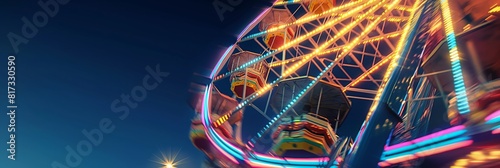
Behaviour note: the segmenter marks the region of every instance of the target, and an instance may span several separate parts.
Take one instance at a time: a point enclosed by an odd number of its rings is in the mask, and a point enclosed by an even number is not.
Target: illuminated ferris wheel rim
[[[268,8],[267,8],[240,33],[236,43],[228,47],[215,66],[210,76],[211,82],[205,89],[201,114],[201,119],[208,139],[215,147],[222,154],[228,159],[237,164],[240,163],[245,163],[251,166],[281,167],[285,165],[290,165],[295,167],[308,166],[324,166],[331,160],[327,157],[307,158],[294,158],[282,157],[268,156],[264,154],[254,152],[248,153],[248,151],[229,142],[215,131],[215,129],[212,125],[210,103],[214,85],[214,78],[222,69],[224,63],[235,49],[237,44],[243,37],[246,34],[258,23],[259,19],[273,8],[274,5]],[[289,2],[295,2],[294,0]]]
[[[202,112],[201,119],[207,136],[209,140],[216,148],[221,153],[234,163],[244,162],[252,166],[258,166],[281,167],[285,165],[292,165],[296,167],[305,166],[325,166],[329,161],[329,157],[307,158],[294,158],[280,157],[268,156],[264,154],[252,152],[252,156],[248,157],[246,153],[241,148],[234,145],[227,141],[218,134],[212,126],[212,122],[210,117],[211,113],[210,107],[210,97],[213,91],[213,80],[216,74],[220,73],[224,61],[228,58],[235,48],[236,43],[228,47],[215,66],[210,76],[211,81],[204,91]],[[238,36],[237,42],[241,40],[245,34],[249,32],[251,27],[255,26],[259,19],[273,8],[273,6],[267,8],[255,19],[247,26],[243,30]],[[280,0],[276,0],[275,3],[276,3]]]
[[[213,83],[211,82],[207,87],[205,91],[203,99],[202,120],[205,129],[209,139],[214,146],[223,154],[230,160],[237,164],[242,161],[250,165],[257,165],[266,166],[281,167],[284,165],[294,165],[298,167],[297,165],[310,166],[321,166],[325,165],[329,161],[329,157],[313,158],[288,158],[268,156],[258,153],[253,153],[253,156],[251,157],[246,156],[242,149],[230,143],[223,138],[216,132],[212,126],[212,122],[210,117],[211,111],[209,107],[210,105],[210,97],[213,90]],[[213,79],[217,73],[221,72],[221,66],[225,59],[230,56],[230,53],[234,50],[235,44],[233,44],[227,49],[219,60],[212,72],[209,78]],[[266,9],[239,34],[238,41],[242,38],[244,34],[248,33],[250,27],[252,27],[262,15],[265,15],[272,7]]]
[[[214,85],[210,84],[206,88],[203,99],[202,118],[202,122],[206,131],[207,137],[216,148],[224,155],[230,160],[236,163],[244,162],[250,165],[262,166],[266,166],[281,167],[285,165],[293,165],[297,167],[302,166],[324,166],[330,159],[326,157],[314,158],[294,158],[280,157],[268,156],[264,154],[252,152],[250,157],[239,147],[234,145],[227,141],[218,134],[212,126],[210,117],[211,111],[209,107],[212,87]]]

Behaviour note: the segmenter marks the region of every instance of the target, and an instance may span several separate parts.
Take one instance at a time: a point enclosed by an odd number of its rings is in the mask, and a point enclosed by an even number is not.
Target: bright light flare
[[[175,168],[175,167],[174,163],[165,163],[165,168]]]
[[[181,164],[181,162],[186,158],[178,160],[177,159],[179,158],[177,158],[180,152],[180,150],[176,151],[178,152],[174,152],[170,151],[168,155],[165,155],[162,151],[161,153],[161,157],[155,155],[157,161],[153,161],[161,165],[161,168],[177,168],[177,166]]]

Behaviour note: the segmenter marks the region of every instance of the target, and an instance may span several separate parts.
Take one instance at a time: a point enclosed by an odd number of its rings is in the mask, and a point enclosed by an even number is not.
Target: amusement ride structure
[[[254,19],[241,33],[234,44],[228,47],[207,78],[209,82],[201,82],[192,86],[193,98],[190,102],[197,116],[192,121],[190,137],[194,145],[206,155],[213,167],[348,167],[356,168],[379,167],[500,167],[500,0],[282,0],[278,0]],[[253,128],[261,122],[250,123],[241,121],[249,114],[259,114],[265,122],[250,139],[242,139],[242,131],[248,124]],[[358,133],[355,137],[339,134],[338,130],[350,122],[347,115],[363,114],[361,127],[349,131]],[[364,106],[367,111],[356,111]]]

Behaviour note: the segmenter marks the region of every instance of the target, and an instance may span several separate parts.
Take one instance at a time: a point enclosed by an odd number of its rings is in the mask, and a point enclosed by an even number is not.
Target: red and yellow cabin
[[[295,32],[291,27],[287,27],[289,28],[286,28],[286,35],[284,31],[280,31],[269,33],[264,37],[264,41],[267,46],[271,49],[275,50],[284,45],[285,42],[288,41],[292,40],[294,38]],[[278,27],[283,24],[279,23],[276,23],[278,24],[270,25],[267,29],[276,28]]]
[[[252,94],[265,85],[266,77],[268,69],[265,61],[261,61],[250,66],[243,70],[236,72],[230,77],[231,83],[231,90],[237,97],[242,98]],[[259,54],[245,51],[234,54],[230,57],[228,63],[228,69],[231,71],[239,67],[244,64],[249,62],[259,57]]]
[[[284,118],[278,128],[273,132],[272,137],[275,143],[272,148],[272,152],[278,156],[289,157],[312,157],[325,156],[329,155],[331,151],[330,147],[338,140],[335,132],[334,132],[327,119],[321,116],[312,114],[304,114],[295,118]]]
[[[320,14],[331,9],[336,5],[336,1],[334,0],[311,0],[308,5],[308,7],[309,11],[314,13],[315,14]]]
[[[294,17],[288,10],[282,9],[277,9],[273,8],[262,20],[259,26],[259,30],[262,31],[268,30],[272,30],[263,37],[264,42],[270,49],[274,50],[279,48],[285,44],[286,42],[291,40],[295,37],[296,27],[294,26],[284,28],[283,26],[287,24],[295,21]],[[278,28],[283,27],[280,29]]]

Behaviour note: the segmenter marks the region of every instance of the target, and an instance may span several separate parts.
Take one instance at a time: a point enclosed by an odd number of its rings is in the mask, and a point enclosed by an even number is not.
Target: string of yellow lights
[[[492,14],[495,13],[500,13],[500,5],[495,5],[497,6],[492,7],[490,11],[488,13]]]
[[[408,17],[391,16],[389,17],[384,17],[383,19],[384,21],[395,22],[402,22],[408,20]],[[379,15],[371,15],[364,17],[364,19],[371,20],[373,20],[381,16]],[[342,16],[344,14],[342,13],[336,13],[332,15],[338,16]],[[361,16],[354,16],[354,18],[359,18],[363,16]]]
[[[399,5],[397,6],[393,9],[400,10],[408,12],[412,12],[413,10],[414,9],[410,6],[407,6]]]
[[[268,33],[271,33],[285,30],[285,28],[296,25],[298,25],[312,21],[323,17],[330,16],[341,11],[357,6],[368,0],[358,0],[360,1],[355,1],[339,6],[333,8],[323,12],[319,14],[307,15],[300,18],[293,22],[275,27],[269,29],[264,32]],[[281,2],[283,3],[289,3],[287,2]],[[279,3],[281,3],[280,2],[276,2]]]
[[[383,66],[395,57],[395,54],[391,53],[393,54],[391,54],[383,59],[373,66],[366,72],[361,75],[355,79],[343,88],[343,90],[344,92],[351,87],[354,86],[364,79],[369,75],[373,73],[377,70],[382,66]]]
[[[360,43],[357,44],[357,45],[370,43],[380,41],[385,39],[397,37],[400,35],[401,35],[401,31],[397,31],[395,32],[387,33],[387,34],[379,36],[369,38],[364,40]],[[269,64],[269,67],[276,67],[281,66],[285,64],[292,63],[299,60],[303,59],[303,56],[297,56],[299,57],[295,57],[282,61],[276,61]],[[328,54],[336,52],[341,50],[346,46],[342,45],[340,46],[334,47],[326,50],[318,54],[317,56],[324,56]]]
[[[292,74],[299,68],[309,60],[313,58],[313,56],[318,55],[321,51],[325,49],[330,45],[348,32],[363,20],[360,18],[353,22],[348,25],[341,30],[331,39],[324,43],[319,47],[315,49],[312,53],[304,55],[302,60],[293,65],[288,69],[277,79],[270,83],[265,84],[263,87],[256,91],[255,95],[250,97],[246,100],[241,103],[237,106],[237,109],[242,107],[246,105],[251,102],[251,100],[255,99],[259,96],[267,92],[277,83],[286,77]],[[356,7],[357,10],[352,10],[346,13],[349,13],[343,16],[346,17],[351,17],[354,13],[359,12],[358,10],[366,8],[370,5],[376,2],[375,0],[370,0],[370,1],[360,6]],[[229,113],[220,117],[212,123],[216,127],[217,127],[223,124],[232,113]],[[370,8],[367,12],[362,15],[366,15],[365,16],[374,12],[382,6],[386,0],[382,0],[375,5]],[[336,18],[336,19],[332,21],[320,26],[316,29],[308,33],[309,34],[319,29],[322,30],[328,28],[333,25],[333,23],[340,21],[340,18]],[[295,43],[292,41],[283,46],[289,45]]]
[[[337,17],[317,27],[313,30],[286,43],[280,47],[257,58],[248,62],[248,63],[233,70],[229,72],[216,76],[213,80],[218,80],[223,78],[234,73],[235,72],[240,71],[247,67],[252,65],[260,60],[268,58],[278,53],[286,50],[292,47],[297,45],[302,42],[328,29],[344,20],[349,18],[367,8],[371,5],[377,1],[369,0],[368,2],[357,4],[358,6],[348,11],[343,16]],[[345,4],[336,8],[347,8],[347,6],[356,6],[351,4]],[[270,32],[277,31],[272,28],[264,32]],[[283,26],[275,27],[277,29]],[[336,9],[335,7],[330,10]],[[306,16],[307,18],[312,16]],[[302,18],[298,20],[302,20]]]
[[[353,40],[346,46],[343,48],[342,53],[332,62],[336,62],[344,57],[356,46],[355,44],[359,43],[364,36],[368,35],[375,26],[381,21],[382,21],[382,18],[392,12],[392,10],[399,2],[399,0],[396,0],[386,7],[386,9],[382,15],[381,14],[382,17],[378,18],[375,20],[365,28],[361,34]],[[372,72],[368,72],[370,71],[364,73],[365,77],[371,73],[375,70],[375,68],[371,70],[373,71]]]
[[[348,11],[343,15],[339,17],[335,18],[330,21],[326,22],[326,23],[319,26],[315,29],[309,32],[290,41],[277,49],[278,52],[280,52],[290,48],[290,47],[295,46],[301,42],[318,34],[328,29],[344,20],[353,16],[357,13],[369,7],[377,1],[371,0],[363,4],[361,4],[353,9]],[[269,29],[270,32],[273,29]]]
[[[293,65],[288,69],[276,80],[272,82],[267,84],[256,92],[256,97],[265,93],[269,91],[272,87],[274,85],[282,79],[294,73],[295,71],[306,63],[315,56],[321,53],[325,49],[333,43],[343,36],[363,20],[365,20],[361,18],[357,19],[346,26],[341,30],[335,36],[324,43],[316,49],[311,53],[303,56],[303,59]],[[391,13],[394,7],[398,4],[399,0],[395,0],[388,6],[380,17],[376,19],[372,22],[362,31],[358,37],[357,37],[343,48],[342,53],[333,61],[335,62],[344,57],[359,43],[360,43],[362,38],[363,38],[371,32],[373,28],[379,24],[383,19],[386,16]],[[378,10],[384,5],[386,0],[382,0],[370,8],[363,16],[367,16],[372,13]],[[219,119],[214,122],[214,126],[218,126],[227,121],[225,116],[221,116]],[[364,8],[376,2],[375,0],[372,0],[358,7],[359,8]],[[238,107],[242,107],[251,101],[247,100],[239,104]],[[330,22],[324,25],[318,27],[322,29],[326,26],[334,22]],[[347,13],[355,13],[352,10]],[[349,16],[352,14],[347,14],[345,15]],[[250,99],[253,97],[251,95]]]
[[[324,50],[335,42],[341,38],[350,31],[356,26],[364,20],[365,20],[364,17],[376,11],[384,4],[386,0],[382,0],[371,8],[365,13],[361,15],[363,17],[358,18],[344,27],[336,34],[331,38],[329,40],[322,44],[311,53],[303,56],[303,59],[293,65],[283,73],[284,78],[285,77],[290,75],[293,73],[308,62],[313,58],[318,55]],[[346,49],[345,46],[344,49]]]
[[[283,1],[278,1],[273,5],[275,6],[279,6],[289,4],[293,4],[302,2],[302,0],[281,0]]]
[[[367,26],[365,28],[357,37],[346,45],[347,47],[342,51],[340,55],[338,55],[336,59],[332,62],[322,71],[321,71],[319,75],[313,79],[310,84],[300,92],[299,93],[284,109],[282,109],[280,113],[271,122],[275,121],[276,118],[280,118],[282,116],[287,112],[290,107],[294,106],[298,99],[306,93],[316,84],[317,84],[327,71],[331,70],[336,65],[337,61],[341,59],[347,55],[356,45],[355,44],[359,43],[361,40],[363,38],[373,31],[373,28],[379,24],[382,20],[382,18],[377,18],[379,19],[376,19]],[[400,1],[401,0],[394,0],[384,11],[381,17],[384,17],[391,13],[393,9]],[[266,131],[272,124],[268,124],[261,133]],[[371,9],[375,8],[377,10],[381,7],[374,7]],[[383,3],[385,2],[380,0],[379,4]]]
[[[381,101],[379,101],[387,83],[393,71],[396,67],[398,64],[398,62],[401,57],[402,51],[405,45],[408,34],[410,32],[411,26],[410,24],[414,18],[416,10],[421,4],[421,0],[417,0],[414,4],[414,5],[411,11],[410,17],[408,23],[404,26],[403,33],[394,52],[394,57],[391,62],[383,78],[381,85],[377,91],[375,97],[366,117],[365,121],[368,121],[371,117],[376,108],[380,102]]]

